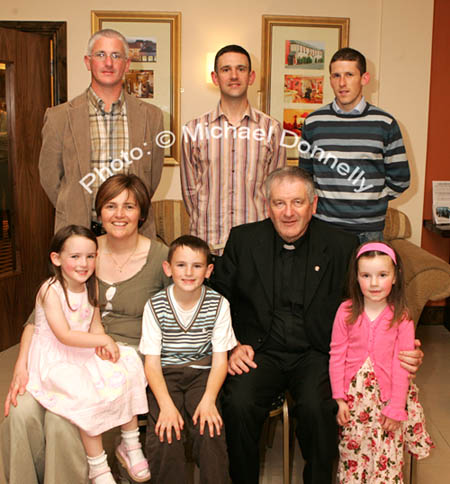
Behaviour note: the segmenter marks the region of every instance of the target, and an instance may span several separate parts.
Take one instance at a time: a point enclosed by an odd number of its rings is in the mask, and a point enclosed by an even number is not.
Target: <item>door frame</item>
[[[51,69],[52,85],[52,106],[68,101],[67,99],[67,22],[63,21],[0,21],[0,27],[8,29],[13,29],[25,32],[35,33],[49,37],[52,41]]]
[[[0,278],[0,301],[6,301],[8,310],[0,312],[1,327],[0,332],[0,351],[19,342],[22,325],[32,308],[34,295],[34,288],[38,283],[42,267],[38,267],[32,273],[30,261],[37,249],[41,258],[47,250],[48,245],[44,249],[40,239],[39,249],[31,248],[28,243],[26,253],[15,271],[3,274]],[[45,51],[45,61],[36,59],[39,70],[44,67],[41,63],[45,62],[45,83],[46,99],[41,108],[67,102],[67,82],[66,53],[67,49],[66,22],[54,22],[0,21],[0,27],[7,30],[12,34],[33,34],[40,37],[42,46]],[[14,189],[13,207],[16,224],[15,231],[22,243],[25,236],[20,237],[21,232],[25,225],[19,223],[19,211],[24,209],[18,198],[22,190],[18,181],[18,173],[17,146],[12,144],[16,141],[17,131],[11,137],[9,166],[12,170],[11,178]],[[53,208],[45,196],[43,190],[39,187],[44,197],[39,197],[39,207],[46,211],[42,213],[43,221],[42,230],[45,230],[45,238],[50,238],[53,233]],[[19,170],[28,182],[39,184],[39,174],[33,160],[33,169]],[[15,77],[18,72],[14,63],[8,75]],[[16,109],[10,108],[11,116],[8,121],[17,127],[13,119]],[[7,84],[12,89],[16,89],[16,80]],[[35,128],[40,131],[40,127],[33,123],[33,136],[37,134]],[[19,305],[20,309],[13,309]],[[26,297],[26,302],[22,297]]]

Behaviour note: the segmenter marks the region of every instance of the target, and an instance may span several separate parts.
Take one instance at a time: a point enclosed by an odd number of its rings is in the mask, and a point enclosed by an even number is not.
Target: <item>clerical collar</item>
[[[284,249],[289,250],[295,250],[296,248],[296,246],[294,244],[284,243],[283,246]]]
[[[276,238],[276,245],[279,251],[284,250],[282,249],[291,250],[295,250],[302,246],[307,237],[308,231],[309,233],[308,228],[303,235],[300,238],[293,242],[286,242],[275,230]]]

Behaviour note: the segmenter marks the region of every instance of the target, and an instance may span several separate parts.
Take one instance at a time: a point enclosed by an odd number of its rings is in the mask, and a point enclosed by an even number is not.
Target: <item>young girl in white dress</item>
[[[150,477],[148,463],[142,452],[136,415],[148,412],[146,393],[146,380],[141,359],[133,348],[117,344],[105,333],[101,322],[96,294],[95,265],[97,249],[97,238],[88,228],[72,225],[59,230],[51,242],[50,257],[53,276],[43,283],[38,292],[36,300],[35,329],[28,357],[29,379],[27,389],[43,407],[68,419],[79,428],[82,441],[86,451],[89,468],[89,478],[96,484],[110,484],[115,482],[108,465],[102,442],[102,433],[120,424],[122,431],[122,438],[115,455],[136,482],[146,482]]]
[[[433,444],[425,429],[423,410],[417,399],[418,391],[416,386],[409,381],[409,373],[400,366],[398,355],[400,351],[414,349],[414,322],[409,319],[405,298],[404,280],[401,260],[392,247],[382,242],[369,242],[360,246],[350,266],[349,281],[349,293],[350,299],[341,304],[336,315],[332,335],[330,357],[330,377],[333,395],[338,404],[337,423],[342,426],[339,448],[338,483],[368,483],[372,484],[391,483],[402,484],[403,448],[405,444],[411,454],[418,458],[427,457]]]

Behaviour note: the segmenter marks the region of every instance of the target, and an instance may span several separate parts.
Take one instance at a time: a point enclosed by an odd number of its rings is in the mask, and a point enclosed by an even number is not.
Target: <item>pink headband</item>
[[[392,248],[391,248],[385,244],[380,242],[370,242],[372,243],[368,243],[361,247],[357,254],[357,258],[358,258],[363,254],[370,251],[378,251],[390,256],[396,266],[397,262],[395,253]]]

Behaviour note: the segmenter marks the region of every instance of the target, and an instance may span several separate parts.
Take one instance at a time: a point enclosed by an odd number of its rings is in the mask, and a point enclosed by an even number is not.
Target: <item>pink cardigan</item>
[[[381,392],[381,400],[385,402],[389,401],[381,413],[386,416],[398,421],[407,419],[407,413],[405,409],[407,392],[409,384],[408,371],[401,367],[397,356],[400,350],[414,350],[414,323],[409,320],[404,320],[390,328],[390,321],[392,317],[392,311],[388,305],[374,321],[370,321],[364,312],[354,324],[349,325],[345,321],[352,303],[348,300],[340,305],[335,318],[332,334],[329,368],[333,399],[341,398],[347,401],[347,393],[350,382],[369,356],[373,364],[375,373]]]

